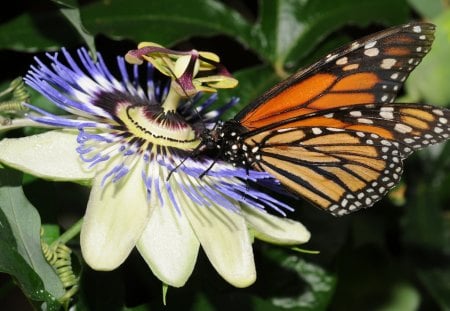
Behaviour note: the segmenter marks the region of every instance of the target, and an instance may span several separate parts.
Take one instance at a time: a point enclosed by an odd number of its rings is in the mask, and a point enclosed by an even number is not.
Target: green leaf
[[[270,286],[272,295],[270,299],[274,305],[283,309],[295,308],[295,310],[304,311],[315,311],[326,310],[333,295],[336,285],[336,276],[327,271],[318,265],[307,261],[302,258],[304,256],[288,255],[292,253],[280,249],[268,248],[264,253],[273,265],[275,263],[280,271],[271,271],[276,274],[270,277],[273,282]],[[300,282],[303,284],[299,288]]]
[[[422,62],[411,74],[405,84],[405,88],[408,98],[413,101],[423,100],[429,103],[440,105],[448,105],[450,102],[450,89],[447,82],[450,81],[450,63],[449,59],[450,51],[450,10],[447,10],[433,21],[437,27],[435,35],[435,41],[429,54],[424,58]]]
[[[59,5],[64,6],[68,8],[77,8],[78,6],[78,1],[76,0],[49,0]]]
[[[65,21],[62,15],[56,10],[44,10],[36,12],[27,12],[7,22],[0,27],[0,48],[5,48],[30,52],[42,50],[54,50],[64,46],[73,46],[80,43],[79,34],[91,45],[93,37],[87,33],[83,26],[94,36],[100,34],[116,39],[128,39],[136,42],[145,41],[152,41],[169,46],[195,35],[202,36],[209,36],[219,34],[226,34],[239,40],[244,44],[252,37],[251,25],[238,13],[218,1],[212,0],[193,0],[179,1],[175,0],[155,1],[140,0],[128,1],[124,0],[104,1],[96,1],[76,9],[75,1],[59,0],[53,0],[63,6],[63,12],[75,28]]]
[[[4,238],[6,229],[8,227],[7,220],[3,212],[0,209],[0,220],[2,224],[0,231],[1,238],[0,241],[0,248],[2,251],[0,254],[0,271],[7,273],[12,276],[13,276],[25,295],[31,300],[36,302],[41,301],[46,305],[46,310],[59,310],[60,305],[57,300],[55,300],[54,296],[47,292],[42,281],[32,268],[28,264],[24,259],[21,254],[19,254],[14,246]]]
[[[120,39],[128,38],[137,42],[144,41],[151,41],[168,46],[194,35],[207,36],[218,34],[225,34],[239,38],[250,36],[250,26],[240,14],[218,1],[212,0],[194,0],[180,1],[176,0],[154,1],[140,0],[134,1],[116,0],[114,1],[100,1],[81,7],[81,14],[84,25],[94,34],[101,33],[113,38]]]
[[[346,25],[367,26],[371,23],[394,24],[403,22],[407,19],[408,8],[405,1],[399,1],[383,0],[379,1],[365,0],[357,1],[347,0],[279,0],[277,1],[266,1],[262,3],[260,24],[255,25],[255,29],[261,29],[265,42],[250,45],[254,49],[278,68],[284,65],[296,69],[299,61],[314,51],[315,47],[328,35]]]
[[[60,6],[60,11],[67,19],[73,26],[79,34],[81,36],[91,52],[91,55],[96,59],[96,54],[95,41],[94,37],[85,29],[81,21],[79,8],[76,6],[76,1],[72,0],[68,0],[64,1],[60,0],[51,0]]]
[[[414,193],[408,199],[403,222],[404,234],[405,242],[411,245],[423,247],[430,249],[439,250],[444,246],[444,239],[443,232],[444,228],[443,219],[441,215],[442,212],[438,196],[436,196],[436,190],[432,187],[430,187],[431,181],[416,180],[417,184],[410,186],[414,189]]]
[[[16,244],[15,250],[23,259],[36,273],[41,279],[44,285],[45,290],[55,297],[60,297],[64,294],[64,290],[60,281],[54,270],[46,261],[41,250],[40,239],[40,218],[38,213],[34,207],[28,202],[21,187],[21,183],[22,175],[14,171],[7,169],[0,169],[0,207],[9,224],[12,235],[15,240]],[[5,248],[1,248],[3,253],[7,253]],[[15,256],[15,254],[11,254],[8,256]],[[14,261],[9,262],[14,264]]]
[[[72,26],[64,20],[63,16],[56,10],[51,11],[44,11],[37,13],[28,12],[17,17],[1,25],[0,30],[0,48],[29,52],[58,50],[61,46],[71,47],[80,42],[78,35]]]
[[[292,308],[296,307],[296,310],[312,310],[316,311],[323,310],[327,310],[327,307],[332,296],[336,285],[336,277],[317,265],[306,261],[297,256],[288,256],[283,262],[282,266],[297,273],[299,277],[303,279],[307,283],[308,287],[303,293],[296,297],[285,297],[273,298],[272,300],[275,305],[285,308]]]
[[[377,311],[411,311],[418,310],[420,303],[421,299],[420,294],[416,288],[409,284],[403,283],[395,285],[392,289],[391,297],[390,301],[379,308],[377,308]]]
[[[441,0],[408,0],[408,3],[421,15],[429,19],[437,17],[439,15],[445,10],[446,6],[445,2]]]
[[[435,269],[422,270],[418,271],[418,275],[420,279],[424,284],[428,290],[440,307],[441,310],[450,310],[450,270],[447,268],[433,268]]]

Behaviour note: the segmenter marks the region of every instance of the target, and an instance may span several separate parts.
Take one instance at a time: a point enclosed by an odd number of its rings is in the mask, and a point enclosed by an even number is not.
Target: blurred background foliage
[[[118,270],[111,272],[96,272],[83,265],[76,240],[70,244],[74,251],[75,270],[81,275],[81,288],[73,303],[77,310],[310,310],[450,310],[450,143],[419,152],[405,161],[405,171],[401,184],[384,199],[370,209],[337,219],[300,200],[290,200],[296,210],[292,217],[303,222],[312,231],[312,240],[303,247],[321,252],[312,254],[255,242],[255,256],[258,278],[255,284],[245,289],[234,288],[221,279],[202,254],[191,279],[184,288],[168,290],[166,307],[162,305],[161,285],[138,255],[132,255]],[[450,106],[450,13],[448,0],[275,0],[246,1],[232,0],[107,0],[101,1],[11,1],[9,9],[3,9],[0,24],[0,77],[5,87],[14,78],[24,75],[36,56],[65,47],[71,51],[81,46],[100,51],[111,65],[117,55],[122,56],[141,41],[153,41],[172,48],[210,50],[221,56],[222,61],[240,81],[238,89],[219,93],[221,103],[238,95],[242,107],[275,83],[302,66],[309,64],[342,44],[387,27],[415,20],[427,20],[437,24],[436,40],[432,50],[406,83],[400,99],[446,106]],[[49,182],[2,169],[0,176],[0,279],[0,305],[2,310],[60,309],[53,299],[61,294],[61,286],[41,258],[32,261],[28,256],[36,251],[38,229],[41,223],[56,237],[83,215],[88,193],[88,188],[76,184]],[[32,102],[46,106],[46,100],[33,93]],[[7,136],[26,135],[26,131],[11,131]],[[22,214],[13,214],[14,206],[21,206]],[[33,236],[29,241],[23,236]]]

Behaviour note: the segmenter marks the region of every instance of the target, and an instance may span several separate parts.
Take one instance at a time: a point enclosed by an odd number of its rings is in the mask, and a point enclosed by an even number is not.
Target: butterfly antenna
[[[219,157],[219,154],[217,154],[214,158],[212,162],[207,169],[202,172],[199,176],[200,179],[204,177],[212,168],[216,163]]]
[[[197,147],[193,149],[190,153],[183,158],[181,162],[180,162],[172,169],[170,171],[168,175],[166,180],[168,181],[173,173],[182,165],[183,165],[186,160],[190,157],[194,157],[198,155],[199,151],[199,150],[205,145],[201,142]]]

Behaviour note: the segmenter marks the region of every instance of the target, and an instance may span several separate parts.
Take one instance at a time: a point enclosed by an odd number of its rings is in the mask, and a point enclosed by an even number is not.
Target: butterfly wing
[[[350,126],[326,127],[322,126],[282,128],[264,131],[246,138],[244,142],[248,150],[256,150],[254,157],[258,159],[254,164],[255,169],[267,171],[289,188],[314,204],[336,216],[344,215],[362,208],[370,207],[384,196],[399,180],[402,173],[402,160],[414,151],[447,140],[450,135],[450,110],[416,104],[370,104],[335,110],[326,117]],[[388,137],[366,130],[367,122],[389,133]],[[321,118],[323,114],[316,114],[310,118]]]
[[[295,193],[336,216],[343,215],[372,205],[379,200],[399,181],[402,170],[402,161],[413,151],[448,139],[450,132],[450,110],[416,104],[392,104],[408,75],[429,51],[434,38],[434,25],[426,23],[412,23],[383,31],[356,41],[328,55],[311,66],[297,73],[274,87],[239,113],[234,120],[239,137],[238,142],[230,144],[229,158],[233,163],[248,165],[271,174]]]
[[[300,71],[271,89],[236,115],[235,120],[248,130],[286,126],[290,119],[318,111],[361,104],[374,103],[389,103],[393,101],[406,78],[429,50],[434,39],[435,26],[428,23],[413,23],[392,28],[361,39],[331,53],[306,69]]]

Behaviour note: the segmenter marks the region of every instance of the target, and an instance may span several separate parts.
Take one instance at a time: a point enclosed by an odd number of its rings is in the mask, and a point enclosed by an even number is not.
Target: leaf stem
[[[57,239],[50,245],[53,246],[60,244],[58,243],[65,244],[72,239],[77,235],[80,233],[82,224],[83,222],[83,218],[82,218],[79,220],[67,230]]]

